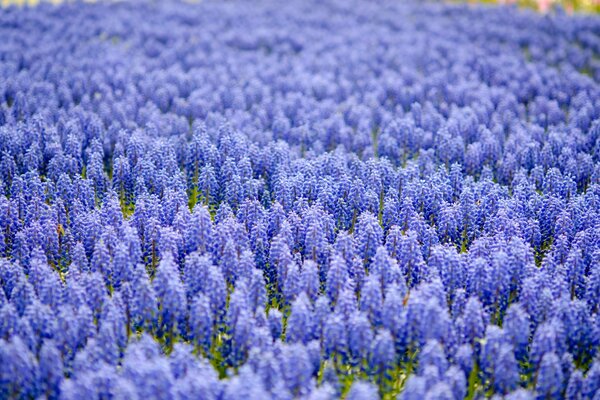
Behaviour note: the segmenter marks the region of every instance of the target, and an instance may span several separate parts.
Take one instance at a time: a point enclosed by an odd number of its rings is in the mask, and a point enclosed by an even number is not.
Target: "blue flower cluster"
[[[0,399],[337,399],[554,399],[600,400],[600,18],[537,14],[508,7],[482,7],[389,1],[291,1],[72,3],[0,10]]]

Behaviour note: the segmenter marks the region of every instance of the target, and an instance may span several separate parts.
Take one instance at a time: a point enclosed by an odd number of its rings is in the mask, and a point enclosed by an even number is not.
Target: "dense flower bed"
[[[398,2],[300,1],[76,4],[0,10],[0,398],[131,399],[246,399],[339,398],[459,399],[493,396],[515,399],[600,399],[600,100],[600,18],[594,17],[543,16],[516,9]]]

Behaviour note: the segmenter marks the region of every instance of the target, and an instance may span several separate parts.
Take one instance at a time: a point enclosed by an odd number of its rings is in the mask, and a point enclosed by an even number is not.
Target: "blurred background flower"
[[[600,13],[600,0],[446,0],[444,1],[460,2],[467,1],[470,3],[485,3],[492,4],[517,5],[521,7],[532,8],[545,13],[553,10],[562,8],[566,13],[581,12],[585,12]],[[21,6],[26,5],[34,5],[40,2],[48,2],[56,4],[66,0],[0,0],[1,6],[17,5]],[[92,2],[97,0],[83,0],[88,2]]]
[[[515,4],[522,7],[526,7],[535,9],[541,12],[549,12],[553,9],[557,9],[561,8],[568,13],[577,12],[592,12],[596,13],[600,12],[600,0],[470,0],[471,3],[485,3],[508,4]]]

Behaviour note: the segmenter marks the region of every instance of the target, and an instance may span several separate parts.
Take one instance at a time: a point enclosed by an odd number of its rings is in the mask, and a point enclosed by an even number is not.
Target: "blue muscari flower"
[[[336,313],[333,313],[328,316],[324,324],[323,331],[323,339],[324,355],[326,359],[336,355],[340,355],[345,359],[347,355],[348,332],[343,316]]]
[[[529,343],[531,331],[531,322],[529,316],[519,303],[514,303],[510,305],[504,318],[503,326],[506,337],[514,347],[515,351],[515,355],[519,361],[524,360],[527,354],[527,350]]]
[[[95,315],[99,316],[102,306],[108,295],[107,290],[102,275],[98,272],[93,272],[82,275],[83,285],[86,292],[86,298],[87,304]]]
[[[383,242],[383,230],[379,224],[376,217],[372,213],[364,212],[359,216],[356,228],[356,238],[359,252],[364,261],[368,263],[375,254],[377,249]]]
[[[180,251],[183,247],[181,235],[176,231],[170,227],[164,227],[159,230],[159,235],[157,243],[158,253],[160,257],[165,258],[169,253],[177,263],[180,259]]]
[[[209,349],[212,342],[212,335],[214,327],[214,323],[213,314],[210,308],[210,300],[203,294],[199,292],[193,300],[190,306],[189,316],[190,334],[196,344],[206,351]]]
[[[571,297],[584,298],[586,290],[586,266],[583,257],[582,251],[577,246],[573,246],[569,252],[565,263],[567,274],[567,282],[569,286]]]
[[[212,233],[213,226],[210,214],[206,206],[199,204],[197,204],[194,208],[189,222],[184,234],[185,251],[189,253],[196,251],[200,251],[202,253],[208,251],[209,247],[209,243]]]
[[[5,255],[6,247],[6,240],[4,232],[4,228],[1,232],[0,230],[0,256],[4,256]],[[2,184],[1,180],[0,182],[0,186]]]
[[[326,292],[332,302],[336,301],[341,291],[349,278],[348,268],[346,262],[341,256],[334,254],[332,257],[327,275],[326,286]]]
[[[113,282],[113,273],[112,269],[111,256],[107,247],[102,239],[96,242],[91,260],[91,271],[100,273],[104,278],[106,285],[110,286]]]
[[[564,329],[564,336],[566,340],[567,349],[574,358],[580,362],[585,362],[592,359],[595,356],[593,326],[588,308],[584,301],[580,300],[573,300],[569,301],[562,297],[555,302],[556,314],[562,321]]]
[[[60,384],[64,377],[64,365],[61,353],[55,343],[51,340],[45,340],[42,345],[39,354],[39,376],[41,381],[40,390],[41,392],[46,394],[49,399],[55,399],[59,398],[60,390]]]
[[[263,384],[267,390],[272,391],[276,386],[282,382],[281,371],[279,367],[279,363],[272,349],[267,350],[261,353],[257,348],[251,348],[248,360],[248,365],[252,366],[252,367],[260,377]]]
[[[469,376],[471,372],[473,367],[474,361],[473,349],[471,345],[467,344],[463,344],[458,347],[454,355],[454,361],[462,370],[466,376]]]
[[[313,301],[316,299],[320,291],[320,287],[319,270],[317,265],[314,261],[310,260],[306,260],[302,265],[300,276],[300,290],[302,291]]]
[[[232,328],[232,361],[235,366],[239,365],[245,361],[253,332],[255,332],[256,327],[256,323],[250,312],[246,309],[241,309]]]
[[[6,340],[11,337],[17,330],[19,319],[17,311],[15,307],[12,303],[5,303],[0,310],[0,336]]]
[[[452,303],[450,307],[452,318],[456,320],[459,317],[463,314],[465,306],[466,306],[467,298],[466,292],[463,288],[459,288],[454,291],[451,296],[452,300]]]
[[[335,305],[335,312],[343,316],[347,320],[352,313],[358,310],[358,306],[354,286],[351,280],[348,280],[342,289]]]
[[[227,294],[227,288],[225,279],[220,270],[216,267],[211,265],[208,269],[206,277],[205,285],[203,289],[210,301],[212,311],[217,317],[223,315],[225,307]]]
[[[265,320],[264,310],[260,308],[256,310],[255,309],[252,319],[253,328],[250,334],[249,344],[248,345],[249,349],[254,348],[262,349],[263,350],[268,348],[272,345],[273,341],[272,336]]]
[[[525,389],[520,388],[504,397],[506,398],[504,399],[511,400],[533,400],[534,396],[532,392]]]
[[[309,395],[308,399],[313,400],[327,400],[336,398],[339,394],[339,392],[333,385],[326,382],[320,385],[313,390]]]
[[[360,364],[367,357],[374,335],[372,328],[366,315],[362,312],[354,312],[348,321],[348,346],[350,354],[350,362],[354,364]]]
[[[396,284],[405,287],[405,280],[403,275],[396,262],[393,258],[389,257],[385,247],[380,246],[377,250],[370,267],[370,273],[378,275],[382,280],[382,284],[384,288],[391,284]]]
[[[1,284],[5,294],[8,299],[12,296],[12,292],[16,286],[20,281],[22,277],[23,272],[19,265],[11,262],[5,259],[0,259],[0,276],[2,277]]]
[[[97,197],[99,198],[103,198],[105,192],[108,184],[106,175],[105,175],[103,166],[102,155],[98,153],[94,152],[91,156],[87,164],[86,169],[86,174],[87,178],[91,180]]]
[[[536,369],[540,364],[544,355],[551,352],[555,354],[557,357],[565,352],[566,346],[564,332],[564,328],[563,323],[555,319],[553,319],[539,325],[534,333],[530,353],[530,361]]]
[[[467,379],[465,373],[461,369],[456,366],[452,366],[445,372],[444,379],[451,388],[453,394],[456,399],[464,398],[467,393]]]
[[[463,342],[473,345],[480,339],[484,337],[485,333],[485,328],[487,319],[481,304],[479,300],[475,297],[470,297],[466,305],[460,322],[462,338]]]
[[[20,275],[16,284],[11,293],[10,298],[11,303],[14,305],[19,315],[23,315],[24,312],[27,306],[32,303],[36,296],[34,290],[32,286],[26,278],[22,275]]]
[[[265,306],[267,299],[267,293],[264,276],[263,272],[257,268],[253,268],[248,279],[248,299],[250,304],[250,308],[254,309]]]
[[[542,265],[544,269],[546,269],[551,273],[556,273],[556,270],[566,263],[567,258],[569,254],[570,245],[567,239],[564,235],[561,235],[556,237],[550,252],[548,256],[544,261]],[[566,278],[566,272],[564,275]]]
[[[460,288],[466,278],[466,268],[464,258],[451,247],[445,246],[435,246],[431,248],[431,253],[428,260],[428,266],[437,268],[440,277],[447,292],[451,293],[456,289]]]
[[[36,335],[28,320],[22,317],[18,322],[16,331],[17,335],[22,339],[23,343],[27,346],[29,350],[35,353],[39,347],[39,339]]]
[[[376,192],[371,189],[367,189],[363,194],[362,199],[363,197],[363,204],[362,209],[363,207],[364,212],[367,212],[375,214],[379,214],[380,202],[380,196]]]
[[[281,369],[285,385],[291,393],[297,396],[306,395],[314,385],[312,375],[312,367],[308,352],[305,346],[299,343],[284,345],[281,352],[280,361]]]
[[[133,271],[132,295],[130,309],[130,317],[133,327],[149,328],[154,327],[158,316],[158,302],[154,288],[143,265],[137,265]]]
[[[198,178],[198,186],[199,192],[197,200],[205,203],[206,204],[216,204],[222,196],[220,192],[221,188],[218,181],[215,170],[214,165],[208,164],[201,168]]]
[[[156,275],[152,283],[158,301],[159,333],[163,334],[183,329],[187,304],[184,286],[180,279],[180,275],[171,255],[168,253],[158,266]]]
[[[42,303],[50,306],[54,308],[60,303],[63,296],[64,287],[57,272],[45,264],[45,268],[42,273],[43,280],[39,282],[37,289],[38,297]]]
[[[373,384],[368,382],[362,381],[357,381],[352,384],[346,398],[346,399],[351,400],[373,400],[379,398],[377,387]]]
[[[287,302],[290,303],[301,292],[302,286],[301,278],[301,274],[300,270],[298,266],[295,262],[290,262],[284,270],[285,279],[284,277],[282,288],[282,291]]]
[[[428,400],[438,399],[443,400],[449,400],[454,398],[454,393],[451,386],[445,382],[440,382],[433,385],[427,392],[424,398]]]
[[[399,217],[400,213],[400,203],[398,199],[396,194],[388,193],[384,200],[384,204],[382,214],[382,218],[383,224],[385,231],[389,231],[393,226],[397,226],[401,222]]]
[[[263,267],[266,263],[268,259],[269,251],[269,243],[266,232],[266,223],[262,220],[257,223],[253,225],[249,235],[251,248],[254,253],[253,258],[257,266]]]
[[[481,350],[479,354],[480,365],[481,369],[484,374],[491,375],[494,373],[496,364],[501,346],[507,343],[503,329],[495,325],[488,325],[486,328],[485,336],[481,343]]]
[[[285,277],[285,269],[288,264],[292,262],[292,258],[290,249],[284,236],[277,236],[272,240],[271,245],[269,259],[269,268],[267,271],[268,278],[270,282],[276,282],[281,286]]]
[[[600,362],[596,359],[592,364],[586,375],[585,381],[583,385],[583,398],[593,398],[597,393],[600,389]]]
[[[237,279],[248,280],[251,278],[252,273],[256,266],[255,257],[251,250],[246,250],[242,252],[239,258],[238,265],[236,269],[236,274],[239,278]],[[262,263],[258,265],[263,265]]]
[[[324,295],[320,295],[314,303],[314,308],[313,331],[313,335],[316,340],[322,338],[324,325],[327,319],[332,312],[332,308],[329,299]]]
[[[47,305],[42,304],[39,300],[35,299],[25,310],[23,318],[28,322],[36,338],[36,343],[44,339],[51,339],[56,335],[57,327],[54,311]]]
[[[286,221],[286,214],[284,209],[280,203],[276,200],[271,206],[268,212],[268,226],[267,233],[269,240],[276,236],[280,233],[283,226]]]
[[[38,292],[42,282],[46,277],[47,273],[50,268],[47,262],[47,258],[41,247],[36,247],[31,251],[28,262],[29,263],[28,278],[29,281],[33,286],[37,293]]]
[[[386,289],[381,314],[381,320],[384,327],[395,333],[400,331],[402,328],[400,323],[405,313],[405,292],[401,290],[401,288],[396,285],[392,285]]]
[[[510,288],[511,272],[507,267],[509,264],[506,253],[502,252],[495,253],[490,263],[480,258],[476,259],[470,271],[471,293],[478,295],[484,305],[493,307],[502,310],[506,307],[507,301],[510,294]]]
[[[70,357],[74,357],[75,353],[81,348],[85,346],[87,339],[93,335],[96,330],[94,323],[94,317],[89,307],[85,304],[77,308],[67,305],[62,306],[58,312],[58,329],[57,333],[59,346],[65,358]]]
[[[8,303],[8,299],[7,299],[4,291],[0,286],[0,309],[4,304]]]
[[[552,352],[547,352],[542,359],[537,374],[536,385],[535,383],[536,398],[543,399],[557,399],[561,398],[562,394],[563,381],[564,377],[561,368],[559,356]]]
[[[439,342],[435,340],[428,340],[425,344],[421,351],[419,358],[419,371],[423,372],[427,366],[434,366],[439,370],[439,374],[443,374],[447,371],[448,367],[448,361],[444,352],[444,350]]]
[[[247,289],[245,282],[240,282],[233,292],[230,296],[229,302],[229,306],[226,311],[227,322],[230,327],[234,327],[240,314],[244,311],[250,310],[250,306],[248,302]]]
[[[574,359],[571,353],[565,352],[560,359],[561,367],[563,375],[563,384],[561,390],[564,394],[565,389],[566,391],[567,384],[573,371],[575,370]]]
[[[15,398],[20,397],[24,398],[31,397],[36,397],[39,393],[39,389],[37,380],[38,370],[38,363],[35,356],[27,347],[21,338],[17,334],[8,341],[0,338],[0,394],[4,397],[9,398],[13,397]]]
[[[320,264],[323,264],[327,258],[327,246],[328,244],[326,235],[323,224],[316,220],[313,220],[306,228],[304,242],[304,257]]]
[[[551,277],[547,274],[542,272],[525,279],[523,282],[520,298],[520,302],[531,317],[534,326],[541,322],[547,317],[553,296],[551,289],[549,287],[551,284]]]
[[[558,237],[564,235],[568,242],[572,241],[575,232],[575,228],[573,223],[569,214],[565,209],[556,217],[555,230],[554,235]]]
[[[585,379],[582,372],[580,370],[576,370],[571,374],[565,393],[565,399],[571,400],[583,398],[583,388]]]
[[[133,198],[133,175],[131,170],[131,166],[128,160],[125,156],[120,156],[115,159],[114,163],[112,179],[112,189],[118,193],[121,201],[127,201]]]
[[[107,197],[104,201],[100,213],[100,221],[103,226],[108,227],[119,228],[123,222],[123,216],[120,203],[117,194],[112,190],[107,193]]]
[[[183,278],[188,298],[193,298],[198,293],[204,290],[205,284],[209,269],[213,264],[210,258],[206,255],[202,255],[198,252],[193,252],[187,256],[184,261],[183,274]]]
[[[213,232],[213,237],[211,240],[213,257],[217,262],[223,255],[224,247],[229,240],[232,242],[238,254],[249,248],[248,240],[248,236],[244,226],[237,221],[230,211],[228,215],[218,222]],[[225,211],[225,205],[220,207],[219,212],[222,207]],[[215,221],[218,219],[215,216]]]
[[[396,361],[396,354],[394,344],[394,339],[388,330],[382,329],[377,333],[373,342],[372,343],[369,358],[369,367],[373,373],[379,375],[379,379],[383,379],[385,374],[393,367]]]
[[[439,300],[429,297],[431,295],[417,293],[413,301],[408,303],[408,322],[412,328],[412,339],[422,343],[429,339],[435,339],[444,343],[448,350],[454,343],[454,332],[452,328],[452,322],[446,308],[442,307]]]
[[[349,265],[354,259],[358,254],[356,242],[354,236],[346,231],[340,231],[337,235],[333,247],[336,253],[342,257],[346,262]]]
[[[90,352],[95,353],[92,359],[83,361],[91,364],[95,364],[99,362],[103,362],[110,365],[116,365],[119,359],[119,348],[116,340],[113,340],[113,335],[117,334],[110,324],[102,322],[100,325],[98,333],[92,341],[88,342],[86,349],[91,348]],[[76,355],[74,369],[81,369],[78,364],[78,360]]]
[[[497,358],[494,362],[494,370],[492,379],[494,388],[496,392],[506,394],[516,388],[519,382],[519,370],[517,362],[514,355],[514,351],[512,346],[507,344],[502,344],[497,352]]]
[[[396,259],[410,287],[413,287],[421,281],[424,277],[424,271],[425,267],[422,254],[420,250],[421,248],[415,232],[409,231],[403,234],[396,227],[392,227],[386,239],[386,247],[390,256]]]
[[[237,250],[235,245],[231,239],[228,239],[225,244],[223,248],[219,262],[219,266],[222,272],[223,272],[228,283],[231,284],[237,279],[236,272],[236,268],[239,262]]]
[[[437,223],[440,240],[442,243],[448,242],[457,244],[461,242],[462,227],[460,219],[460,212],[457,205],[451,205],[447,203],[443,203],[440,212],[438,223]]]
[[[174,346],[169,358],[170,366],[172,372],[175,379],[181,379],[196,369],[196,360],[194,354],[192,353],[193,347],[188,344],[180,343],[176,343]],[[199,364],[203,366],[203,362]]]
[[[135,385],[136,391],[139,398],[149,397],[157,399],[167,399],[172,398],[174,385],[174,380],[167,359],[162,357],[158,357],[148,360],[143,358],[125,357],[123,368],[123,376],[125,377]]]
[[[361,259],[357,256],[353,258],[349,267],[349,275],[355,285],[355,289],[358,293],[361,290],[365,280],[366,275],[366,271],[363,264]],[[390,277],[390,281],[394,281],[401,282],[399,281],[404,278],[401,277],[401,272],[397,267],[393,272]]]
[[[416,400],[423,399],[427,391],[426,379],[422,377],[415,374],[409,376],[406,382],[405,386],[402,391],[398,396],[398,400]]]
[[[81,270],[87,271],[89,266],[89,261],[86,254],[84,246],[81,242],[77,242],[74,246],[71,252],[71,269],[74,265]]]
[[[126,246],[122,243],[117,245],[114,252],[114,256],[112,260],[112,264],[109,268],[113,273],[113,279],[112,286],[116,289],[120,288],[123,282],[131,280],[131,271],[133,268],[133,261],[130,259],[128,250]]]
[[[286,337],[286,341],[307,343],[312,337],[312,333],[315,321],[313,319],[313,312],[309,301],[305,294],[300,294],[293,302],[291,306],[291,311],[287,321],[287,328],[285,332]]]

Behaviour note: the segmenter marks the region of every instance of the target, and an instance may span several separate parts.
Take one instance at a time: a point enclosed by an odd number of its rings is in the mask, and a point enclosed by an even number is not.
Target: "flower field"
[[[392,1],[205,1],[198,3],[175,2],[68,3],[0,8],[0,399],[278,399],[508,399],[600,399],[600,16],[542,13],[511,7]]]

